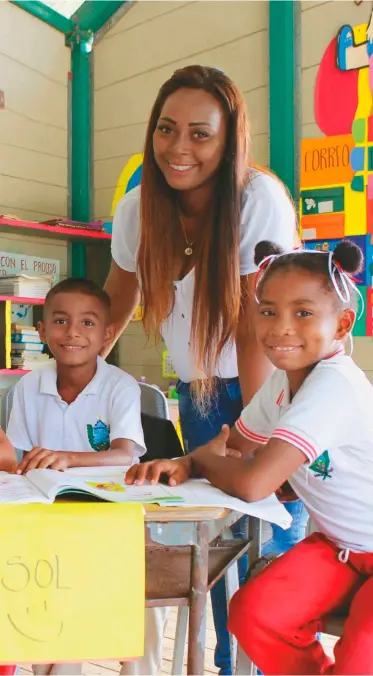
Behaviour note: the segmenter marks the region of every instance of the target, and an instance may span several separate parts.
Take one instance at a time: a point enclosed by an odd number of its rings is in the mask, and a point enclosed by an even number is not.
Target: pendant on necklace
[[[185,249],[185,255],[189,256],[193,254],[193,250],[191,246],[187,246]]]

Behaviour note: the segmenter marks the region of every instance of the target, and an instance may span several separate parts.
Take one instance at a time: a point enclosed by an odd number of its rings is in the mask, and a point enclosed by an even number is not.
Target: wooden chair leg
[[[172,674],[175,676],[181,676],[183,669],[188,628],[189,610],[188,606],[181,606],[178,611],[172,667]],[[242,651],[237,646],[237,642],[234,636],[230,635],[230,645],[231,653],[232,673],[252,675],[256,675],[256,668]],[[238,565],[235,562],[228,570],[225,576],[227,602],[228,608],[232,597],[239,587]],[[253,545],[250,558],[259,556],[260,540],[260,521],[250,516],[249,525],[250,533],[253,540]],[[222,539],[232,539],[231,529],[227,529],[222,535]],[[245,670],[243,671],[238,671],[239,667]]]
[[[172,667],[172,675],[179,676],[182,674],[184,662],[187,634],[188,629],[189,609],[187,606],[181,606],[178,611],[173,658]],[[237,590],[239,586],[238,571],[237,563],[229,568],[225,577],[227,601],[228,606],[233,595]],[[235,637],[230,636],[231,655],[232,667],[236,664],[237,644]],[[231,529],[227,529],[222,535],[222,539],[232,539]]]

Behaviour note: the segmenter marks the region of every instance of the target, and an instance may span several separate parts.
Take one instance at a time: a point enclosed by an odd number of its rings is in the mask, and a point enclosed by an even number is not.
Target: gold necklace
[[[184,251],[185,255],[190,257],[193,253],[193,248],[195,241],[195,239],[193,242],[189,242],[188,238],[187,237],[184,225],[183,218],[181,214],[179,214],[180,216],[180,220],[186,244],[187,245]]]

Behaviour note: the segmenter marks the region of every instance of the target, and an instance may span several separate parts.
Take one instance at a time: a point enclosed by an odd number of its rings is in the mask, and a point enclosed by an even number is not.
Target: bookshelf
[[[58,240],[65,240],[68,244],[68,276],[87,277],[93,280],[102,287],[104,283],[109,269],[111,259],[110,250],[111,234],[82,228],[54,226],[32,221],[20,220],[5,218],[0,218],[0,232],[35,236]],[[41,305],[45,302],[40,299],[20,298],[0,295],[0,375],[21,375],[26,374],[25,370],[10,369],[10,336],[6,344],[6,315],[11,316],[11,303],[20,303],[32,305]],[[118,364],[118,348],[116,345],[108,359],[109,363]]]
[[[44,298],[31,298],[14,296],[0,295],[0,375],[22,375],[28,372],[25,370],[11,368],[11,342],[12,304],[19,304],[39,306],[44,305]]]

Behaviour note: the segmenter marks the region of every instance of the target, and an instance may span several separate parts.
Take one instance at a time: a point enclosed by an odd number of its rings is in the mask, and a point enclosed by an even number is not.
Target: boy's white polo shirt
[[[295,210],[281,182],[269,174],[252,169],[250,173],[250,179],[244,191],[241,210],[239,255],[240,275],[244,276],[256,272],[257,268],[254,262],[254,250],[257,243],[262,240],[271,240],[286,250],[291,250],[294,246],[294,239],[296,228]],[[195,277],[193,269],[182,280],[174,281],[175,299],[172,311],[162,326],[162,334],[176,372],[182,381],[187,382],[197,378],[202,378],[206,375],[197,368],[190,344]],[[140,233],[140,186],[129,192],[118,204],[113,220],[112,257],[119,267],[129,272],[136,272],[137,257]],[[226,346],[221,355],[215,375],[221,378],[232,378],[238,375],[236,348],[233,341]],[[219,275],[219,261],[216,261],[216,274]]]
[[[133,377],[98,357],[96,375],[73,403],[68,404],[62,400],[57,390],[57,380],[56,365],[54,360],[43,367],[24,376],[15,387],[13,404],[7,432],[8,437],[16,448],[27,451],[37,446],[56,451],[93,452],[107,449],[113,440],[121,438],[135,441],[134,457],[138,458],[146,452],[141,421],[139,385]]]
[[[373,552],[373,387],[351,358],[339,354],[322,361],[314,368],[290,403],[288,381],[285,371],[275,371],[242,413],[235,426],[244,437],[263,445],[272,437],[287,441],[304,453],[305,463],[289,478],[289,482],[304,503],[318,530],[335,542],[339,547],[354,551]]]

